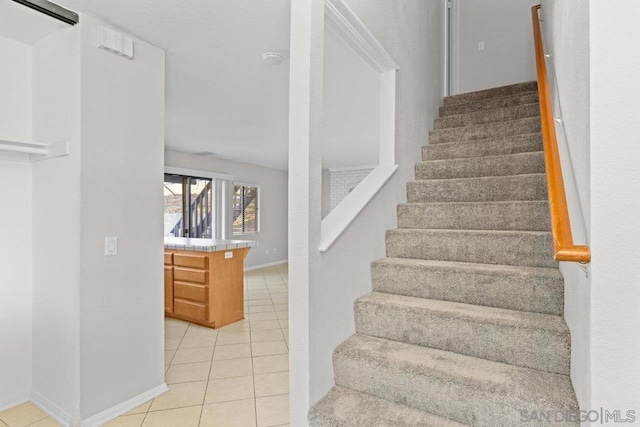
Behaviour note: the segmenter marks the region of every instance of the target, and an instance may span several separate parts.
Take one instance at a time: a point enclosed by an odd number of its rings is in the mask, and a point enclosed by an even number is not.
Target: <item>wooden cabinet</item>
[[[244,296],[243,261],[250,248],[241,248],[232,250],[213,252],[198,252],[174,250],[165,250],[165,315],[216,328],[244,319]]]

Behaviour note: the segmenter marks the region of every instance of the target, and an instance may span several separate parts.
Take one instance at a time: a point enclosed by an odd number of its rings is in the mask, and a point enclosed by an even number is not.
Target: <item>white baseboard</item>
[[[4,411],[29,401],[30,399],[30,391],[25,391],[10,398],[5,398],[7,399],[0,400],[0,412]]]
[[[55,404],[50,401],[39,393],[32,390],[31,395],[31,402],[52,418],[58,423],[65,427],[70,426],[72,421],[72,416]]]
[[[288,263],[288,259],[284,259],[286,260],[282,260],[264,264],[248,267],[244,268],[244,271],[248,271],[269,267]]]
[[[107,422],[116,418],[134,408],[160,395],[168,390],[168,386],[164,383],[156,387],[132,398],[113,407],[99,413],[87,419],[82,421],[81,426],[84,427],[97,427],[101,426]]]

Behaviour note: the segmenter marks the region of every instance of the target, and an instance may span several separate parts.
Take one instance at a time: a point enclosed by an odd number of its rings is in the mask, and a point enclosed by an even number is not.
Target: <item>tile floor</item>
[[[289,426],[288,341],[288,283],[287,264],[245,272],[245,320],[216,330],[210,329],[169,318],[165,319],[165,379],[170,391],[134,409],[104,426],[112,427],[206,427],[210,426],[231,427],[256,427]],[[51,427],[59,425],[30,402],[0,413],[0,427]]]

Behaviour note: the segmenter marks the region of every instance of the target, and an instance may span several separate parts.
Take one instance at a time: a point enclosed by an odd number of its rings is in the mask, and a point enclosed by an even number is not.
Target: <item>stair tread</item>
[[[484,156],[477,156],[461,158],[442,159],[424,160],[416,163],[426,165],[453,163],[471,163],[480,161],[503,160],[515,159],[533,157],[537,156],[544,153],[543,151],[538,150],[519,153],[503,154]],[[500,175],[492,175],[496,177]]]
[[[537,90],[535,91],[530,91],[497,97],[477,100],[465,103],[444,106],[439,108],[439,118],[443,118],[455,115],[470,113],[481,111],[490,111],[496,109],[504,108],[527,104],[535,102],[539,102],[539,98]]]
[[[312,409],[309,415],[311,427],[337,426],[350,427],[373,426],[422,427],[463,427],[463,424],[419,410],[350,389],[338,386],[334,386]]]
[[[475,124],[487,124],[534,117],[540,117],[539,106],[537,99],[535,102],[528,102],[515,105],[480,110],[448,115],[440,117],[435,120],[435,126],[437,130],[451,129],[456,128],[463,127],[465,121]]]
[[[342,355],[376,365],[379,369],[386,367],[421,377],[430,377],[431,379],[462,384],[478,393],[496,395],[516,406],[525,402],[529,406],[536,407],[540,410],[578,410],[569,376],[525,368],[425,347],[358,334],[354,334],[334,350],[335,357]]]
[[[513,119],[487,123],[477,123],[471,124],[467,126],[463,126],[452,128],[447,128],[434,130],[430,132],[431,135],[440,134],[450,133],[455,131],[456,133],[471,130],[485,128],[490,128],[500,124],[511,124],[516,125],[520,123],[525,123],[530,122],[541,119],[538,115],[533,117],[529,117]],[[536,132],[528,132],[531,133],[538,133]],[[489,138],[483,138],[486,139],[491,139]],[[476,139],[470,139],[473,140],[478,140]]]
[[[379,292],[456,302],[522,311],[559,315],[563,315],[564,286],[562,276],[557,268],[537,267],[497,264],[485,264],[455,261],[427,260],[408,258],[384,258],[371,263],[372,290]]]
[[[443,103],[444,107],[463,104],[486,99],[514,95],[537,90],[537,80],[509,85],[458,94],[445,97]]]
[[[515,327],[523,329],[541,329],[561,335],[568,335],[569,331],[564,321],[560,316],[520,311],[462,303],[407,296],[378,292],[372,292],[359,298],[356,303],[373,304],[384,306],[391,306],[416,311],[425,312],[442,317],[452,317],[480,323]]]
[[[521,178],[532,177],[540,177],[542,176],[546,178],[546,173],[530,173],[528,174],[504,175],[495,175],[476,177],[449,178],[432,178],[421,180],[412,181],[409,183],[417,183],[427,181],[433,182],[436,181],[448,181],[446,182],[458,181],[462,182],[476,180],[480,181],[484,180],[497,179],[507,179],[515,177]]]
[[[375,261],[374,264],[404,266],[410,267],[415,266],[426,268],[434,268],[450,270],[464,270],[473,271],[478,273],[493,274],[500,273],[512,275],[537,276],[541,276],[553,278],[562,278],[558,268],[521,266],[494,264],[472,263],[453,261],[404,258],[385,257],[385,258]]]

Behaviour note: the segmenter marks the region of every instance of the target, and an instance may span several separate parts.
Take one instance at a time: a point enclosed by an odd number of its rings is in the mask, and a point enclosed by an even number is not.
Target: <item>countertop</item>
[[[174,250],[182,250],[202,252],[213,252],[234,249],[256,247],[256,241],[240,240],[201,239],[199,238],[187,238],[165,237],[164,240],[164,245],[165,249]]]

